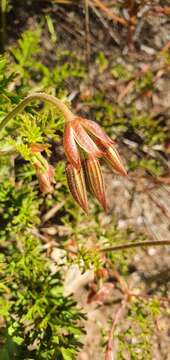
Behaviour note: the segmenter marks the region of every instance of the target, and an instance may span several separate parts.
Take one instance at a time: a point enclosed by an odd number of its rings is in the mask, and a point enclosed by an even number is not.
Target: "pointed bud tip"
[[[82,208],[87,216],[89,213],[89,208],[84,209],[86,208]]]
[[[103,208],[106,214],[110,213],[109,212],[109,210],[107,205],[106,203],[104,207],[103,205]]]
[[[105,158],[105,159],[115,172],[123,176],[127,177],[127,172],[125,168],[123,163],[122,162],[121,158],[116,148],[112,146],[106,149]]]
[[[127,178],[128,178],[128,174],[125,168],[123,166],[122,168],[121,175]]]

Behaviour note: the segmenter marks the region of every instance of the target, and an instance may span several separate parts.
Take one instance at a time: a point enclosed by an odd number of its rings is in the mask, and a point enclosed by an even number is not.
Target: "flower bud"
[[[87,182],[90,190],[98,200],[99,202],[105,210],[106,212],[106,200],[104,182],[103,177],[99,161],[95,158],[91,158],[89,157],[83,161],[83,164]]]
[[[36,172],[36,174],[38,179],[40,190],[44,193],[48,193],[52,192],[53,188],[51,184],[52,180],[53,182],[54,174],[54,168],[50,165],[48,165],[48,169],[45,171],[39,168],[37,168],[37,164],[35,164]]]
[[[32,161],[33,165],[36,170],[36,173],[39,183],[40,190],[45,193],[53,192],[52,191],[53,187],[52,189],[51,183],[53,182],[54,176],[54,169],[42,155],[38,152],[37,154],[36,152],[32,158]]]
[[[76,202],[77,202],[86,213],[88,213],[88,203],[87,198],[86,187],[83,172],[82,168],[79,169],[81,170],[76,169],[72,164],[68,163],[67,162],[66,169],[66,173],[68,185],[71,193]]]
[[[127,176],[127,173],[125,168],[119,155],[117,151],[114,146],[108,146],[110,147],[106,148],[104,158],[113,169],[119,174],[125,176]]]

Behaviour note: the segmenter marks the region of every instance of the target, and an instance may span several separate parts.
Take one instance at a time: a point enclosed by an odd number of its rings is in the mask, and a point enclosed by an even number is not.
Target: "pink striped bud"
[[[97,198],[102,207],[106,210],[106,201],[103,177],[102,174],[100,164],[98,159],[102,158],[119,174],[127,176],[127,173],[119,155],[115,147],[115,143],[102,129],[99,124],[87,119],[75,116],[70,121],[65,123],[64,140],[64,150],[69,164],[66,167],[66,171],[69,188],[74,198],[84,211],[88,213],[88,207],[86,190],[85,181],[93,195]],[[84,179],[84,173],[85,175],[85,180]]]
[[[114,170],[119,174],[125,176],[127,176],[127,173],[125,168],[119,155],[117,151],[114,146],[108,146],[110,147],[106,148],[104,158],[113,169]]]
[[[92,193],[98,200],[101,205],[105,210],[106,212],[106,200],[104,182],[103,177],[99,161],[95,158],[91,158],[89,157],[83,161],[83,164],[86,177],[86,180],[89,187],[89,189]]]
[[[75,200],[86,213],[88,213],[88,202],[87,197],[86,188],[83,171],[81,167],[80,170],[79,170],[72,165],[71,163],[67,163],[66,166],[66,172],[67,180],[70,191],[72,195]]]

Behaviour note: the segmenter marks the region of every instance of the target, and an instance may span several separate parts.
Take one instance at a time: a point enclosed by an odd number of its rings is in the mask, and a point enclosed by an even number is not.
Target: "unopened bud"
[[[95,158],[88,158],[83,161],[86,178],[90,190],[98,200],[99,202],[106,211],[106,200],[104,182],[103,177],[99,161]]]
[[[39,183],[40,190],[45,193],[49,193],[52,192],[53,188],[51,184],[53,180],[54,176],[54,170],[52,166],[50,164],[49,167],[47,171],[45,172],[41,172],[41,170],[36,170],[36,173]]]
[[[67,162],[66,169],[66,174],[69,188],[72,195],[76,201],[82,208],[87,214],[88,212],[88,203],[87,198],[86,187],[83,172],[82,168],[79,170],[72,166],[72,164],[68,163]]]
[[[36,174],[38,179],[40,190],[45,193],[47,193],[52,192],[53,188],[51,184],[53,182],[54,178],[54,169],[48,162],[41,154],[36,154],[38,155],[34,155],[33,162],[33,164],[36,170]]]
[[[119,155],[117,151],[114,146],[108,146],[110,147],[106,148],[104,159],[105,157],[105,159],[108,163],[115,171],[121,175],[126,176],[127,176],[127,173],[125,168]]]

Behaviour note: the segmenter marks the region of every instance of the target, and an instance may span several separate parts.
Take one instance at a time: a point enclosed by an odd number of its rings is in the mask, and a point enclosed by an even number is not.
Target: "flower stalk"
[[[120,251],[128,249],[135,248],[139,247],[140,248],[144,247],[157,246],[169,245],[170,247],[170,240],[155,240],[151,241],[153,240],[149,241],[133,242],[130,243],[122,244],[116,246],[106,247],[100,249],[100,252]]]
[[[111,252],[111,251],[115,252],[119,251],[128,250],[132,248],[142,248],[147,247],[164,246],[170,246],[170,240],[151,240],[149,241],[131,242],[113,246],[108,247],[104,247],[100,249],[99,248],[99,252]],[[77,251],[72,249],[69,249],[70,252],[76,255],[77,253]]]
[[[31,102],[35,100],[45,101],[46,102],[50,103],[58,109],[63,115],[66,121],[70,121],[74,116],[73,114],[65,104],[59,99],[51,95],[49,95],[45,93],[34,93],[29,95],[24,99],[9,113],[6,116],[2,121],[0,124],[0,131],[4,128],[11,119],[18,114],[23,111],[26,106]]]

